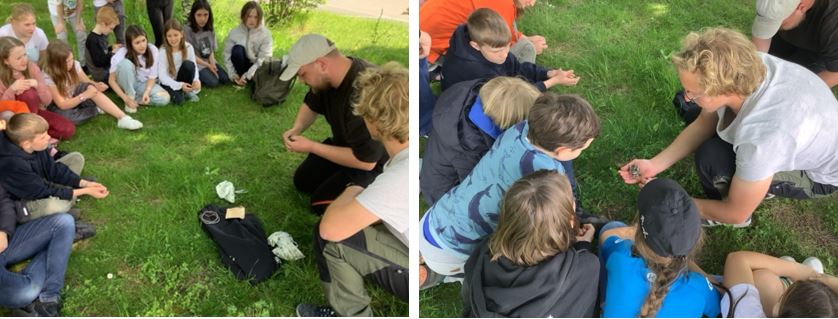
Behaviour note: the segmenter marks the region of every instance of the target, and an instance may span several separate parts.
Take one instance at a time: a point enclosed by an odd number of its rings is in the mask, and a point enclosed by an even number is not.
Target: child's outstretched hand
[[[583,224],[582,227],[577,234],[576,239],[577,241],[581,241],[592,242],[595,233],[595,229],[593,225],[591,224]]]
[[[579,82],[580,78],[576,76],[573,70],[566,70],[559,69],[553,70],[548,72],[548,77],[551,77],[551,79],[556,79],[556,83],[565,86],[574,86]],[[552,76],[550,75],[552,71]]]

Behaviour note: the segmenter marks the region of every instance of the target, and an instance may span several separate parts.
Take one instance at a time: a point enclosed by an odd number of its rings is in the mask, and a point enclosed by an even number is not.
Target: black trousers
[[[696,170],[703,188],[708,198],[719,200],[727,196],[731,180],[735,173],[735,167],[736,155],[731,144],[724,141],[719,136],[714,136],[703,143],[695,152],[695,160]],[[783,172],[775,174],[768,193],[782,197],[801,199],[806,199],[822,195],[828,195],[838,190],[836,186],[809,181],[807,177],[803,176],[804,172]],[[793,174],[800,174],[801,178],[794,178]]]
[[[322,215],[328,205],[342,193],[350,182],[363,187],[368,186],[382,171],[380,165],[375,168],[371,171],[365,171],[346,167],[339,165],[317,155],[310,153],[306,159],[302,162],[295,172],[294,177],[294,185],[300,191],[309,194],[311,202],[312,212],[318,215]],[[329,145],[334,145],[329,137],[323,143]]]
[[[192,84],[195,77],[197,71],[195,63],[191,61],[185,60],[181,65],[176,75],[175,80],[178,82],[183,82],[187,83]],[[185,99],[185,93],[182,89],[180,90],[175,90],[170,87],[166,85],[161,84],[161,87],[167,91],[171,97],[171,101],[176,105],[180,105],[184,103]],[[166,57],[162,56],[159,58],[165,59]]]
[[[246,48],[240,45],[235,45],[231,51],[231,61],[234,66],[234,70],[235,74],[241,77],[251,68],[253,64],[248,58],[246,52]]]
[[[165,42],[164,25],[165,23],[172,18],[173,6],[173,0],[146,0],[146,5],[151,26],[152,26],[155,39],[155,46],[159,48]]]

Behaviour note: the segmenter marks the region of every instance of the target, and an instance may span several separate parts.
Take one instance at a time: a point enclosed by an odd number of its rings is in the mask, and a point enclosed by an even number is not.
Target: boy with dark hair
[[[68,154],[56,161],[46,151],[50,137],[47,132],[48,124],[41,116],[31,113],[22,113],[14,115],[6,126],[5,134],[0,134],[0,168],[3,173],[0,177],[0,183],[11,195],[12,199],[23,201],[25,214],[34,219],[53,214],[68,212],[74,203],[74,199],[82,195],[88,195],[97,198],[105,198],[108,194],[107,188],[101,184],[83,179],[78,176],[84,165],[84,157],[76,152]]]
[[[482,239],[494,232],[497,223],[501,199],[509,186],[522,177],[542,169],[556,171],[568,177],[572,184],[573,171],[570,162],[581,154],[599,133],[600,121],[589,103],[577,95],[560,95],[545,93],[536,100],[529,113],[528,119],[511,127],[498,137],[492,147],[463,181],[441,197],[426,213],[420,222],[423,236],[419,239],[419,248],[426,264],[435,274],[446,276],[456,276],[463,273],[463,265]]]
[[[579,79],[572,70],[549,70],[541,66],[527,62],[519,62],[514,56],[509,54],[510,46],[509,42],[510,31],[506,23],[498,13],[488,8],[482,8],[474,11],[469,17],[466,24],[460,25],[455,31],[451,38],[449,48],[445,55],[445,64],[443,65],[441,87],[443,91],[458,82],[483,78],[491,78],[497,76],[522,76],[535,85],[541,92],[557,84],[569,86],[576,85]]]
[[[600,264],[597,256],[590,251],[595,230],[592,224],[581,225],[574,213],[574,198],[567,178],[556,171],[541,170],[520,179],[511,186],[504,197],[499,218],[497,230],[475,250],[465,265],[465,277],[462,290],[465,317],[592,317],[596,306],[599,268]]]

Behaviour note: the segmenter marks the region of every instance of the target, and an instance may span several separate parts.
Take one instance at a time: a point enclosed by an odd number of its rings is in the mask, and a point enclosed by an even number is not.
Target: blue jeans
[[[226,84],[230,82],[229,77],[224,69],[220,65],[216,63],[216,66],[218,70],[218,78],[211,72],[209,68],[204,68],[199,71],[199,79],[203,87],[211,88]]]
[[[420,136],[424,136],[429,135],[432,128],[432,119],[433,109],[437,98],[431,89],[430,84],[430,80],[428,70],[428,65],[427,58],[419,59],[419,99],[420,107],[419,124]]]
[[[61,213],[40,218],[18,226],[16,231],[10,239],[8,247],[0,255],[0,306],[11,308],[20,308],[32,302],[37,298],[44,302],[58,302],[60,295],[60,291],[64,284],[65,273],[75,233],[75,226],[74,219],[69,214]],[[19,273],[15,273],[8,270],[8,266],[25,260],[31,257],[31,262]]]
[[[138,81],[136,75],[136,70],[134,65],[129,59],[123,59],[117,66],[115,74],[117,79],[117,83],[122,89],[126,95],[133,96],[136,102],[140,103],[146,85],[145,81]],[[162,88],[159,84],[155,83],[152,88],[149,95],[150,99],[149,105],[160,106],[165,105],[169,103],[171,99],[170,95]]]

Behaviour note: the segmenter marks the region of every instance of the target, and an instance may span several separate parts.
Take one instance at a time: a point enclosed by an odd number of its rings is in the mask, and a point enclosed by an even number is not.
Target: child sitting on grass
[[[187,42],[191,44],[195,49],[196,62],[198,66],[199,74],[199,79],[202,85],[210,88],[229,83],[230,81],[228,74],[216,61],[215,54],[217,47],[216,35],[214,31],[214,19],[212,10],[207,0],[196,0],[192,5],[191,10],[188,16],[188,24],[184,30],[184,36]]]
[[[600,121],[590,104],[581,97],[574,95],[558,95],[547,92],[537,99],[528,114],[528,119],[511,127],[498,137],[492,147],[463,181],[441,197],[426,213],[420,222],[422,234],[419,241],[419,248],[425,263],[433,272],[428,274],[436,278],[423,286],[427,287],[440,282],[440,276],[457,276],[463,273],[463,266],[480,241],[494,232],[499,215],[501,199],[509,186],[522,177],[542,169],[556,171],[571,178],[572,166],[566,164],[580,155],[599,133]],[[428,270],[420,268],[420,273]]]
[[[169,94],[172,98],[172,102],[176,105],[180,105],[184,103],[185,99],[192,101],[199,101],[198,93],[201,91],[201,83],[199,80],[194,49],[192,45],[185,41],[183,32],[183,28],[177,20],[169,20],[164,26],[164,34],[166,38],[160,51],[158,66],[158,73],[161,85]]]
[[[88,60],[87,66],[91,73],[93,80],[100,82],[109,82],[109,70],[111,66],[110,62],[115,51],[123,46],[120,44],[109,45],[108,35],[112,33],[119,24],[119,19],[116,13],[112,7],[107,6],[98,10],[96,14],[96,22],[95,26],[88,36],[85,42],[85,49]]]
[[[143,127],[142,123],[127,115],[102,92],[108,90],[108,85],[104,83],[91,81],[83,71],[78,61],[74,60],[72,50],[68,44],[61,40],[54,40],[48,46],[46,52],[41,61],[41,67],[45,73],[44,80],[50,90],[53,100],[48,109],[68,119],[77,125],[85,122],[98,114],[100,109],[118,120],[117,127],[122,129],[137,130]]]
[[[159,106],[168,104],[171,96],[156,82],[158,75],[158,69],[157,64],[159,60],[158,50],[153,44],[149,44],[145,31],[140,26],[132,25],[127,27],[125,35],[127,41],[125,46],[116,51],[111,60],[109,80],[110,87],[125,103],[125,113],[136,113],[139,105],[152,105]]]
[[[709,280],[702,275],[696,267],[692,267],[702,242],[702,233],[699,212],[692,199],[676,181],[658,177],[642,187],[637,200],[639,219],[637,226],[628,226],[616,220],[602,227],[600,237],[600,252],[607,274],[600,282],[605,289],[602,317],[705,317],[715,318],[719,313],[719,295]]]
[[[823,275],[823,264],[816,258],[810,257],[801,264],[788,260],[750,251],[741,251],[728,254],[725,264],[724,275],[724,286],[730,290],[722,297],[721,308],[723,317],[746,317],[757,318],[768,317],[835,318],[838,314],[838,279],[833,276]]]
[[[464,308],[463,317],[592,317],[596,306],[600,264],[597,256],[590,251],[595,230],[592,224],[580,225],[574,213],[574,198],[567,178],[556,171],[541,170],[520,179],[511,186],[504,197],[499,218],[497,230],[475,250],[465,265],[465,277],[462,289]]]
[[[466,24],[460,25],[455,31],[450,40],[450,46],[444,57],[445,63],[442,68],[441,88],[444,92],[454,84],[462,81],[499,76],[522,76],[536,86],[541,92],[557,84],[569,86],[576,85],[579,79],[572,70],[548,70],[536,64],[518,61],[515,56],[509,54],[510,46],[510,31],[504,19],[496,12],[487,8],[481,8],[474,11],[469,17]]]

